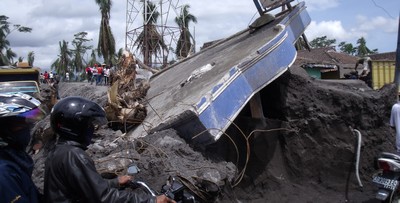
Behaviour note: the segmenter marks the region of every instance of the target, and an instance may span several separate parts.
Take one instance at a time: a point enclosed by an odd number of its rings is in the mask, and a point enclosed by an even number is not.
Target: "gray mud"
[[[315,80],[307,76],[301,68],[293,68],[289,71],[261,91],[262,101],[266,106],[264,110],[265,119],[255,119],[250,117],[249,111],[246,107],[222,138],[218,142],[204,148],[200,149],[183,140],[175,130],[170,128],[130,142],[121,131],[114,131],[106,127],[97,130],[94,142],[87,151],[95,160],[98,171],[106,176],[125,174],[128,166],[134,162],[142,170],[134,177],[145,182],[158,191],[170,175],[184,178],[192,184],[211,181],[220,188],[220,195],[216,202],[346,202],[375,202],[373,199],[376,188],[371,184],[371,177],[374,172],[374,157],[381,151],[395,152],[395,134],[388,124],[391,106],[396,100],[395,85],[387,85],[378,91],[371,90],[361,82],[332,82]],[[76,95],[83,96],[104,106],[107,100],[106,87],[90,85],[86,83],[60,83],[60,97]],[[360,174],[363,188],[359,187],[354,171],[354,164],[356,136],[349,128],[359,129],[362,135],[362,143],[360,161]],[[42,150],[34,156],[36,166],[33,177],[39,188],[43,189],[43,162],[45,154]],[[247,145],[249,148],[249,157],[246,161]],[[240,175],[244,168],[246,173]],[[41,125],[46,125],[46,120]]]

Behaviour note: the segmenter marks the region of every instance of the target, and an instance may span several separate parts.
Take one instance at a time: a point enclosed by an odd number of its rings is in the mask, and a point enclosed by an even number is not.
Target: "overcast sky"
[[[26,59],[28,52],[33,51],[35,55],[35,65],[47,70],[55,60],[59,51],[59,42],[63,40],[71,42],[75,33],[86,31],[89,39],[93,39],[92,44],[97,47],[99,24],[101,19],[99,10],[94,0],[1,0],[0,15],[5,15],[9,17],[9,22],[33,28],[32,33],[23,33],[13,32],[8,37],[12,50]],[[311,25],[306,29],[306,34],[309,40],[322,36],[326,36],[331,39],[336,39],[338,43],[344,41],[356,45],[357,38],[364,37],[370,49],[378,49],[379,53],[395,51],[397,43],[398,21],[400,10],[400,0],[305,0],[308,12],[312,20]],[[256,8],[252,0],[169,0],[176,5],[188,4],[192,7],[188,11],[197,17],[198,23],[189,25],[191,30],[195,35],[198,49],[205,42],[227,37],[247,27],[258,15]],[[117,50],[125,46],[126,20],[127,0],[114,0],[111,12],[111,27],[117,43]],[[139,15],[132,28],[139,28],[142,22]],[[170,20],[174,17],[176,12],[172,9],[170,13]],[[139,0],[130,0],[134,5],[138,5]],[[160,2],[160,0],[153,0],[153,2]],[[170,1],[162,0],[166,4]]]

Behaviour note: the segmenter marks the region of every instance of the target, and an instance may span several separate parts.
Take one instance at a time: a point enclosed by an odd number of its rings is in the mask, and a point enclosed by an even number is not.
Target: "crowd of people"
[[[87,78],[88,83],[92,84],[95,83],[95,85],[109,85],[110,72],[110,68],[109,66],[105,64],[100,65],[96,64],[95,63],[93,67],[87,66],[87,68],[85,70]]]
[[[48,71],[43,72],[45,73],[40,73],[40,83],[43,84],[51,84],[57,82],[57,84],[60,80],[60,79],[56,72],[55,74],[53,71],[48,72]]]
[[[56,143],[48,152],[45,164],[44,194],[40,194],[31,178],[34,165],[32,158],[26,151],[31,139],[30,131],[36,122],[43,119],[47,115],[40,107],[40,101],[28,95],[20,93],[11,93],[7,94],[0,94],[0,202],[28,202],[32,203],[41,202],[87,202],[91,203],[108,202],[176,203],[164,195],[153,196],[149,194],[137,193],[135,191],[123,190],[119,188],[131,181],[133,177],[126,175],[109,180],[103,179],[96,169],[93,161],[85,151],[91,142],[95,127],[107,123],[105,111],[101,106],[82,97],[67,97],[59,101],[53,108],[50,114],[50,126],[57,135]]]
[[[85,70],[85,78],[87,79],[88,83],[93,84],[93,83],[97,86],[103,85],[107,86],[110,85],[110,66],[109,66],[105,64],[98,65],[96,62],[92,68],[89,64]],[[58,86],[60,81],[69,82],[71,81],[70,74],[67,70],[64,77],[59,75],[55,72],[51,71],[44,71],[44,72],[40,74],[39,80],[40,84],[47,84],[55,88],[56,90],[56,95],[57,99],[60,99],[58,92]]]
[[[88,83],[98,85],[109,85],[110,83],[110,70],[111,70],[110,66],[109,66],[105,64],[97,64],[96,62],[92,68],[89,64],[85,69],[85,78],[87,79]],[[66,72],[64,77],[60,76],[56,73],[52,71],[45,71],[44,73],[40,73],[40,83],[43,84],[52,84],[56,82],[58,83],[61,80],[65,82],[70,82],[71,80],[70,73]]]
[[[59,99],[60,99],[59,93],[58,92],[58,88],[60,80],[60,78],[58,74],[51,72],[53,71],[49,72],[45,71],[44,73],[40,73],[40,83],[43,84],[47,84],[55,88],[56,92],[56,98]]]

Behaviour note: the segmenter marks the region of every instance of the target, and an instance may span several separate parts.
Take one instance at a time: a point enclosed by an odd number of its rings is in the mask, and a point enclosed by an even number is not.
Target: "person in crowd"
[[[98,72],[97,76],[96,85],[101,85],[102,80],[104,75],[103,69],[103,65],[99,66],[97,68],[97,74]]]
[[[109,84],[110,69],[109,66],[106,66],[104,70],[104,83],[107,87]]]
[[[69,82],[70,78],[69,76],[69,72],[66,72],[65,78],[66,76],[66,82]]]
[[[40,73],[40,84],[43,84],[44,82],[44,77],[43,73]]]
[[[392,106],[390,118],[390,126],[395,129],[396,135],[396,146],[397,154],[399,154],[400,156],[400,102],[398,101]]]
[[[45,202],[84,202],[88,203],[111,202],[142,202],[173,203],[176,202],[163,195],[155,197],[145,194],[136,194],[134,191],[120,190],[115,186],[125,184],[132,179],[128,176],[122,176],[110,182],[102,178],[96,170],[94,162],[85,151],[91,142],[94,130],[96,125],[100,126],[107,123],[105,116],[105,111],[98,104],[81,97],[70,96],[61,100],[53,107],[50,117],[50,125],[54,132],[58,135],[58,139],[54,148],[49,151],[45,164],[44,194]]]
[[[46,71],[45,70],[44,77],[44,83],[48,84],[49,83],[48,79],[49,81],[49,73]]]
[[[97,64],[95,64],[93,68],[92,66],[92,72],[93,76],[92,77],[91,83],[92,85],[94,80],[95,84],[96,84],[98,75]]]
[[[54,73],[51,71],[49,74],[49,82],[51,85],[54,81]]]
[[[40,107],[40,101],[26,94],[20,93],[14,93],[12,94],[0,94],[0,202],[24,202],[35,203],[39,202],[39,194],[37,189],[31,178],[34,164],[32,159],[26,151],[26,149],[31,139],[30,131],[36,121],[38,121],[44,118],[45,114]]]
[[[88,83],[91,83],[93,75],[92,70],[92,68],[88,65],[86,69],[85,70]]]
[[[51,84],[50,84],[55,90],[56,94],[56,98],[59,99],[60,99],[59,92],[59,86],[60,78],[58,74],[54,73],[53,79]]]

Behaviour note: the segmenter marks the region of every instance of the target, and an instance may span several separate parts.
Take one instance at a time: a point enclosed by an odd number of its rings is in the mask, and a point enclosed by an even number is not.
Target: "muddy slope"
[[[241,155],[238,166],[242,169],[246,166],[246,174],[239,185],[231,192],[237,197],[227,196],[223,199],[228,201],[239,199],[244,201],[293,202],[344,202],[346,199],[351,202],[373,202],[375,188],[371,183],[371,177],[374,171],[373,164],[374,158],[380,151],[387,151],[394,152],[395,135],[393,130],[388,126],[391,106],[395,101],[395,85],[388,85],[377,91],[370,90],[365,84],[355,81],[343,81],[339,82],[323,81],[312,79],[301,68],[291,68],[291,70],[266,88],[261,93],[266,119],[252,119],[246,110],[234,121],[235,125],[227,131],[230,136],[239,143]],[[363,188],[359,187],[354,170],[356,145],[359,137],[351,131],[350,127],[361,131],[362,138],[359,171]],[[222,157],[232,161],[236,159],[231,142],[224,139],[211,148],[221,153]],[[243,157],[246,152],[246,143],[242,137],[241,133],[249,137],[249,144],[251,151],[248,164]],[[255,128],[260,131],[251,133]]]
[[[217,201],[224,202],[343,202],[347,199],[351,202],[373,202],[374,188],[370,181],[373,171],[373,158],[381,151],[394,151],[394,132],[388,125],[391,105],[395,102],[395,89],[393,85],[386,86],[379,91],[370,90],[366,85],[356,82],[346,82],[338,83],[314,80],[299,68],[292,69],[260,92],[264,109],[265,120],[251,118],[249,108],[245,108],[220,140],[216,143],[207,147],[205,151],[198,151],[179,137],[178,133],[172,129],[153,134],[135,143],[128,142],[120,131],[115,131],[105,128],[98,131],[95,143],[88,151],[97,162],[99,170],[110,167],[119,173],[124,173],[123,168],[132,161],[136,161],[142,170],[137,178],[147,181],[153,188],[160,188],[167,176],[180,174],[186,177],[200,177],[204,179],[215,179],[221,187],[221,196]],[[79,84],[65,84],[60,84],[60,97],[80,95],[104,105],[106,101],[106,88]],[[360,190],[354,172],[354,155],[357,136],[352,133],[349,126],[359,130],[362,135],[362,144],[360,160],[360,175],[364,188]],[[35,182],[40,188],[43,178],[43,160],[38,153],[36,157]],[[130,155],[124,160],[115,161],[112,156],[128,151]],[[104,166],[99,163],[108,163],[112,166]],[[349,177],[349,185],[345,184]],[[346,197],[346,187],[348,192]]]

